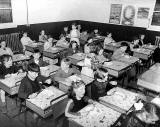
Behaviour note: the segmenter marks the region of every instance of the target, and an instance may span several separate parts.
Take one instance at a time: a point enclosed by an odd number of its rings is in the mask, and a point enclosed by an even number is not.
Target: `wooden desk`
[[[160,91],[160,73],[152,70],[149,70],[147,71],[141,75],[138,79],[137,85],[141,87],[146,88],[146,89],[154,91],[159,93]]]
[[[62,91],[53,86],[51,86],[45,89],[34,98],[32,99],[26,99],[26,106],[30,109],[37,113],[38,114],[42,117],[45,118],[51,115],[52,114],[54,115],[54,119],[55,119],[59,116],[64,113],[66,105],[68,100],[68,96]]]
[[[143,48],[140,48],[132,50],[134,52],[133,56],[136,57],[146,60],[148,60],[151,56],[153,52],[154,51],[147,49]]]
[[[154,45],[147,45],[149,44],[141,46],[146,49],[153,50],[153,51],[158,47]]]
[[[82,115],[87,112],[88,112],[88,115],[86,115],[79,119],[69,119],[69,127],[110,127],[116,122],[119,117],[120,117],[121,113],[118,112],[99,103],[95,103],[97,104],[93,107],[90,105],[89,105],[85,107],[81,110],[80,111],[80,112]]]
[[[73,81],[72,78],[73,80],[72,76],[69,77],[65,79],[67,80],[56,81],[59,82],[59,89],[65,92],[69,92],[67,91],[69,90],[71,86],[71,82]],[[83,80],[86,85],[88,85],[93,82],[95,80],[93,78],[83,75],[79,75],[78,77],[82,80]],[[89,88],[88,89],[91,87],[89,86],[88,86]]]
[[[149,68],[149,69],[158,73],[160,73],[160,63],[157,63],[155,64]]]
[[[119,43],[113,42],[115,43],[110,43],[105,45],[104,49],[111,51],[114,51],[118,49],[121,45]]]
[[[101,66],[107,69],[109,74],[112,76],[117,77],[118,77],[128,70],[128,69],[130,66],[131,65],[122,62],[116,61],[112,61],[110,62],[106,62]]]
[[[16,62],[25,61],[30,59],[31,58],[27,56],[22,54],[17,54],[13,55],[12,59],[13,57],[13,62]]]
[[[136,57],[125,55],[126,56],[122,56],[119,58],[115,60],[126,63],[131,65],[136,63],[140,60]]]
[[[99,98],[100,102],[101,103],[117,111],[122,113],[126,113],[133,105],[133,104],[137,102],[139,98],[143,98],[141,97],[143,96],[137,93],[132,92],[119,87],[115,87],[117,88],[114,88],[107,92],[111,95],[109,95],[102,97]]]
[[[40,68],[41,75],[45,76],[46,77],[50,76],[56,73],[60,68],[59,66],[55,65],[47,65],[49,66],[41,67]]]
[[[85,58],[85,54],[83,53],[77,53],[75,54],[71,55],[73,56],[68,56],[68,57],[71,61],[71,63],[75,65],[79,62],[84,60]]]
[[[19,73],[18,75],[16,74],[11,74],[11,77],[3,79],[0,79],[0,88],[6,92],[10,95],[14,95],[18,93],[19,87],[20,84],[22,79],[26,76],[26,73]]]
[[[25,54],[29,56],[35,51],[33,50],[38,48],[42,54],[43,50],[43,47],[44,43],[40,42],[37,43],[33,43],[28,45],[26,45],[26,53]]]

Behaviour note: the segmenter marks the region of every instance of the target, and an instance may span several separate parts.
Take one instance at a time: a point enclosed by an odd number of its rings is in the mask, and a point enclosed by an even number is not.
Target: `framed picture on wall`
[[[142,8],[138,8],[137,18],[142,19],[147,19],[149,15],[149,8],[145,8],[141,7]]]
[[[153,15],[151,25],[160,26],[160,12],[153,12]]]
[[[110,16],[109,23],[118,24],[120,24],[121,14],[122,8],[122,4],[111,4]]]
[[[121,24],[124,25],[128,25],[133,26],[134,25],[135,11],[135,7],[130,5],[126,6],[125,6],[123,10],[123,15]]]

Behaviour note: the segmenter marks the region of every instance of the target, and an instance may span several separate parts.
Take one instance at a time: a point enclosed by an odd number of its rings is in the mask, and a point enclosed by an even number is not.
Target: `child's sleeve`
[[[68,102],[68,103],[65,110],[65,116],[69,118],[74,118],[80,116],[80,113],[76,112],[72,112],[71,110],[73,109],[74,105],[73,100],[71,98]]]

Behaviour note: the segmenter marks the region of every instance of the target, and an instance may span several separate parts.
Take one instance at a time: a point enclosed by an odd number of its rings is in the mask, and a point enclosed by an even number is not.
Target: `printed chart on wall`
[[[118,24],[120,24],[121,14],[122,8],[122,4],[111,4],[110,16],[109,23]]]
[[[145,8],[139,7],[141,8],[138,8],[137,18],[142,19],[148,19],[149,13],[149,8]]]
[[[133,26],[134,25],[135,11],[135,7],[130,5],[128,5],[124,7],[123,10],[123,15],[121,24],[124,25],[128,25]]]

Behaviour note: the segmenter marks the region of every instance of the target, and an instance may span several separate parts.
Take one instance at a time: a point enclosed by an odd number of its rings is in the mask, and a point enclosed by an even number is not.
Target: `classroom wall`
[[[110,13],[110,8],[111,4],[122,4],[122,10],[127,5],[131,5],[135,7],[136,13],[138,10],[138,7],[141,7],[150,8],[149,12],[149,16],[148,19],[138,19],[137,16],[137,12],[135,16],[135,22],[134,26],[139,27],[143,27],[147,28],[151,19],[152,15],[156,0],[79,0],[79,9],[78,13],[79,17],[79,20],[89,21],[96,22],[105,23],[109,23]],[[122,15],[121,16],[122,18]]]

